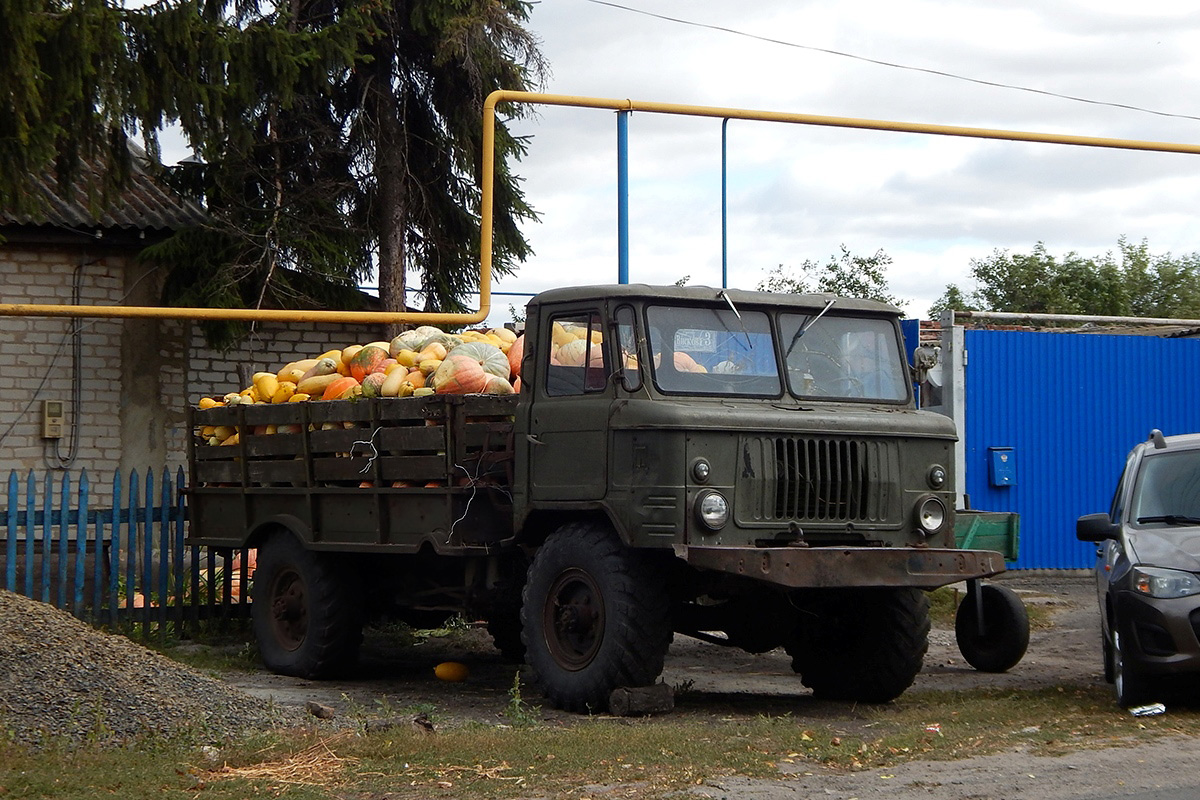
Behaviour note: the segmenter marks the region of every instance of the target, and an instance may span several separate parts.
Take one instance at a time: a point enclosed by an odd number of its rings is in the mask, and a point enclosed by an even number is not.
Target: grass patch
[[[89,798],[110,793],[132,796],[228,798],[281,795],[290,798],[465,798],[469,800],[537,796],[569,796],[588,786],[620,785],[644,798],[666,797],[690,786],[732,774],[769,779],[781,773],[881,768],[916,759],[954,759],[1021,748],[1045,756],[1172,735],[1200,736],[1200,710],[1177,706],[1161,717],[1136,718],[1116,708],[1106,688],[1063,687],[1039,691],[987,690],[906,695],[886,706],[854,706],[797,699],[794,714],[738,717],[689,712],[685,706],[671,716],[637,720],[582,716],[566,725],[527,720],[521,725],[496,726],[473,723],[428,734],[407,725],[376,733],[317,734],[293,732],[226,745],[219,750],[181,743],[142,742],[127,748],[50,748],[36,753],[0,741],[0,796],[15,797]]]

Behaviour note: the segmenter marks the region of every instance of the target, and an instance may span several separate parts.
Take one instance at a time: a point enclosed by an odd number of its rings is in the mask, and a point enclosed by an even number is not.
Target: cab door
[[[529,432],[522,446],[527,446],[530,499],[535,502],[576,501],[600,501],[606,496],[608,482],[609,441],[608,418],[614,395],[610,364],[605,352],[601,311],[597,306],[575,310],[559,310],[538,319],[538,341],[547,343],[548,347],[538,349],[533,390],[534,400],[529,410]]]

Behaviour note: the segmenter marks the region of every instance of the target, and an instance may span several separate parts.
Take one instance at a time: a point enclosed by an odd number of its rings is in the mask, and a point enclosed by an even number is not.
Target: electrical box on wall
[[[43,415],[43,426],[42,437],[48,439],[60,439],[64,434],[65,402],[58,400],[44,400],[42,405]]]

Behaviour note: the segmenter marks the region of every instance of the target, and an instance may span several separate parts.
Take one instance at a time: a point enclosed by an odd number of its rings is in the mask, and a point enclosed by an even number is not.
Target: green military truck
[[[688,287],[623,285],[557,289],[529,302],[520,394],[385,398],[227,407],[193,411],[193,425],[238,426],[238,445],[190,448],[190,542],[220,548],[258,548],[251,614],[262,657],[272,671],[311,677],[333,675],[354,661],[366,620],[388,615],[420,624],[460,612],[485,620],[501,652],[526,661],[550,703],[569,710],[602,710],[614,689],[655,683],[674,632],[757,653],[785,647],[803,684],[822,697],[884,703],[905,691],[921,668],[930,625],[926,590],[967,580],[969,645],[991,668],[1015,664],[1011,600],[979,582],[1006,569],[1002,553],[955,547],[954,425],[948,418],[915,408],[896,308],[867,300]],[[583,356],[563,363],[552,345],[568,331],[585,342]],[[268,424],[294,433],[253,434]]]

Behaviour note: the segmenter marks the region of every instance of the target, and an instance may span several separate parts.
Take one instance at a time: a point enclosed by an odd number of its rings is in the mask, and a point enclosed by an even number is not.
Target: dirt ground
[[[316,701],[344,714],[374,715],[433,705],[436,717],[449,723],[459,720],[502,721],[519,666],[503,661],[484,630],[472,630],[444,639],[434,638],[412,647],[396,648],[368,631],[360,667],[351,679],[334,682],[316,682],[258,672],[230,673],[225,679],[248,693],[290,705]],[[1005,674],[980,673],[967,665],[959,653],[952,628],[934,625],[924,668],[909,692],[978,688],[983,686],[1033,688],[1058,685],[1102,685],[1099,646],[1099,624],[1092,578],[1082,573],[1006,578],[1001,581],[1019,593],[1027,605],[1050,608],[1053,628],[1032,631],[1028,652],[1020,664]],[[677,689],[677,714],[722,712],[747,715],[792,713],[802,715],[813,700],[790,667],[790,658],[781,650],[757,655],[677,636],[669,651],[662,680]],[[470,677],[465,683],[445,683],[434,678],[434,666],[450,659],[467,665]],[[574,716],[542,706],[542,717],[568,722]],[[521,689],[526,703],[539,705],[536,689],[526,683]]]
[[[1148,744],[1081,752],[1054,759],[1019,751],[952,762],[914,762],[887,769],[847,773],[811,767],[770,780],[733,777],[710,781],[688,792],[698,800],[805,800],[819,796],[828,800],[1040,800],[1184,800],[1200,796],[1200,750],[1188,739],[1167,739]],[[405,650],[390,651],[368,638],[361,671],[351,680],[323,684],[254,672],[230,674],[226,680],[246,691],[287,705],[315,701],[333,707],[339,715],[385,716],[416,708],[433,708],[432,716],[442,724],[471,719],[503,724],[517,667],[502,661],[482,630],[447,640],[433,639]],[[1012,574],[1000,580],[1018,592],[1028,607],[1046,606],[1051,626],[1033,630],[1027,656],[1007,674],[979,673],[965,663],[956,646],[952,629],[935,625],[925,666],[910,692],[987,687],[1033,688],[1076,685],[1111,693],[1102,678],[1097,602],[1091,575],[1081,573],[1041,575]],[[678,636],[669,653],[663,680],[678,689],[675,715],[743,715],[791,713],[802,725],[804,718],[828,720],[836,705],[816,703],[791,671],[788,657],[781,650],[756,656]],[[472,671],[465,683],[443,683],[434,678],[433,667],[446,660],[461,661]],[[545,720],[567,725],[579,717],[542,707]],[[526,684],[523,699],[532,705],[540,703],[536,691]],[[620,787],[611,787],[613,796],[627,796]]]

